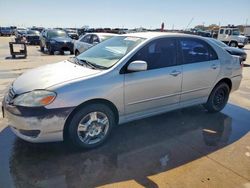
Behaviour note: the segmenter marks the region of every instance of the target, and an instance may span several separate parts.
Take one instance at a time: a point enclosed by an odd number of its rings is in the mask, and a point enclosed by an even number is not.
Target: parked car
[[[28,30],[25,36],[28,43],[30,44],[39,45],[40,43],[40,32],[36,30]]]
[[[11,36],[13,32],[13,30],[9,27],[0,27],[0,36]]]
[[[70,38],[77,40],[79,39],[79,36],[76,30],[70,29],[65,29],[65,30]]]
[[[8,118],[11,129],[17,136],[30,142],[43,142],[69,140],[77,146],[84,148],[92,148],[100,145],[108,138],[113,127],[119,124],[189,106],[203,104],[209,113],[222,111],[227,103],[230,93],[238,89],[242,78],[242,65],[237,56],[232,56],[219,46],[204,37],[190,35],[170,33],[147,32],[122,35],[113,37],[66,61],[48,65],[28,71],[16,79],[10,87],[3,100],[3,114]]]
[[[232,47],[230,47],[224,43],[216,39],[210,38],[209,38],[211,41],[215,43],[219,46],[223,48],[227,51],[232,55],[234,55],[239,56],[241,61],[246,61],[247,57],[247,53],[243,50],[238,48]]]
[[[88,33],[79,38],[79,40],[75,41],[74,44],[74,51],[75,55],[78,55],[83,52],[95,45],[114,36],[116,36],[116,34],[106,33]]]
[[[236,47],[243,48],[248,42],[248,38],[240,34],[240,32],[238,28],[231,26],[227,27],[222,27],[220,28],[218,33],[218,37],[217,39],[227,44],[232,47]]]
[[[245,35],[248,39],[248,42],[250,42],[250,25],[246,26],[244,28],[244,37]]]
[[[25,37],[27,33],[27,29],[26,28],[22,28],[20,27],[16,29],[15,32],[15,37],[18,38],[25,36],[23,37]]]
[[[71,54],[73,54],[73,45],[72,40],[67,34],[65,31],[57,29],[49,29],[43,31],[40,36],[40,48],[43,53],[44,51],[44,49],[47,48],[49,53],[49,54],[53,55],[55,51],[60,51],[61,54],[64,54],[64,51],[70,51]]]

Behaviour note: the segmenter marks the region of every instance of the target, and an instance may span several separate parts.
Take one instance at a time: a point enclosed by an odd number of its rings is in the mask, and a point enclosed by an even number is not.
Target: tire
[[[60,55],[64,55],[64,51],[62,49],[60,52]]]
[[[214,88],[210,94],[210,95],[206,104],[204,104],[204,107],[211,113],[215,113],[220,111],[224,108],[227,103],[229,96],[230,90],[229,85],[224,82],[220,82],[222,83],[217,84]]]
[[[80,53],[77,49],[75,52],[75,56],[78,56]]]
[[[103,104],[91,104],[86,106],[85,106],[76,112],[69,123],[67,129],[66,128],[69,141],[79,148],[94,148],[98,146],[99,146],[105,142],[110,134],[112,129],[115,125],[115,117],[114,113],[107,105]],[[107,124],[102,123],[98,123],[98,122],[102,122],[100,121],[107,122]],[[81,129],[83,130],[78,130]]]
[[[245,48],[243,47],[245,46],[242,45],[238,46],[240,49]]]
[[[44,52],[44,48],[40,42],[40,51],[43,52]]]
[[[73,55],[75,53],[72,51],[70,51],[70,54]]]
[[[49,55],[54,55],[54,51],[52,49],[50,45],[48,45],[48,49]]]
[[[234,41],[230,42],[229,46],[232,47],[237,47],[238,45],[238,43]]]

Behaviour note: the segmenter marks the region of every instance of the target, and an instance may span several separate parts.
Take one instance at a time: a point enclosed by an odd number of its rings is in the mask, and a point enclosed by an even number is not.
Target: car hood
[[[237,36],[241,39],[246,39],[248,37],[241,35]]]
[[[16,94],[19,94],[27,92],[38,89],[45,89],[52,86],[76,79],[81,78],[86,78],[93,75],[98,73],[102,71],[101,70],[95,69],[90,69],[90,68],[79,65],[74,64],[68,61],[63,61],[58,63],[46,65],[41,67],[30,70],[23,74],[14,81],[13,86],[14,89]]]
[[[232,47],[225,47],[224,49],[231,53],[231,54],[235,55],[240,54],[244,55],[247,53],[243,50],[238,48]]]
[[[70,42],[73,40],[69,37],[55,37],[51,39],[58,42]]]

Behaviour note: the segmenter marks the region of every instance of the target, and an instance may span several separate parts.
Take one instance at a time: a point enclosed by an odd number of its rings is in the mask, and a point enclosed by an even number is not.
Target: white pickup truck
[[[218,40],[219,40],[227,44],[232,47],[236,47],[243,48],[248,42],[248,38],[240,34],[240,32],[238,28],[236,27],[222,27],[219,29],[218,36]]]

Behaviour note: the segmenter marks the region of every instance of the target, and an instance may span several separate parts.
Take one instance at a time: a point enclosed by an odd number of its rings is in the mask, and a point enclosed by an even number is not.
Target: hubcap
[[[109,122],[108,118],[105,113],[99,112],[92,112],[81,118],[83,119],[79,122],[77,131],[79,139],[84,143],[87,144],[94,144],[99,142],[103,140],[105,137],[108,131],[109,127]]]
[[[226,91],[222,88],[218,90],[217,90],[215,94],[213,102],[214,102],[215,107],[220,108],[224,105],[226,98]]]

